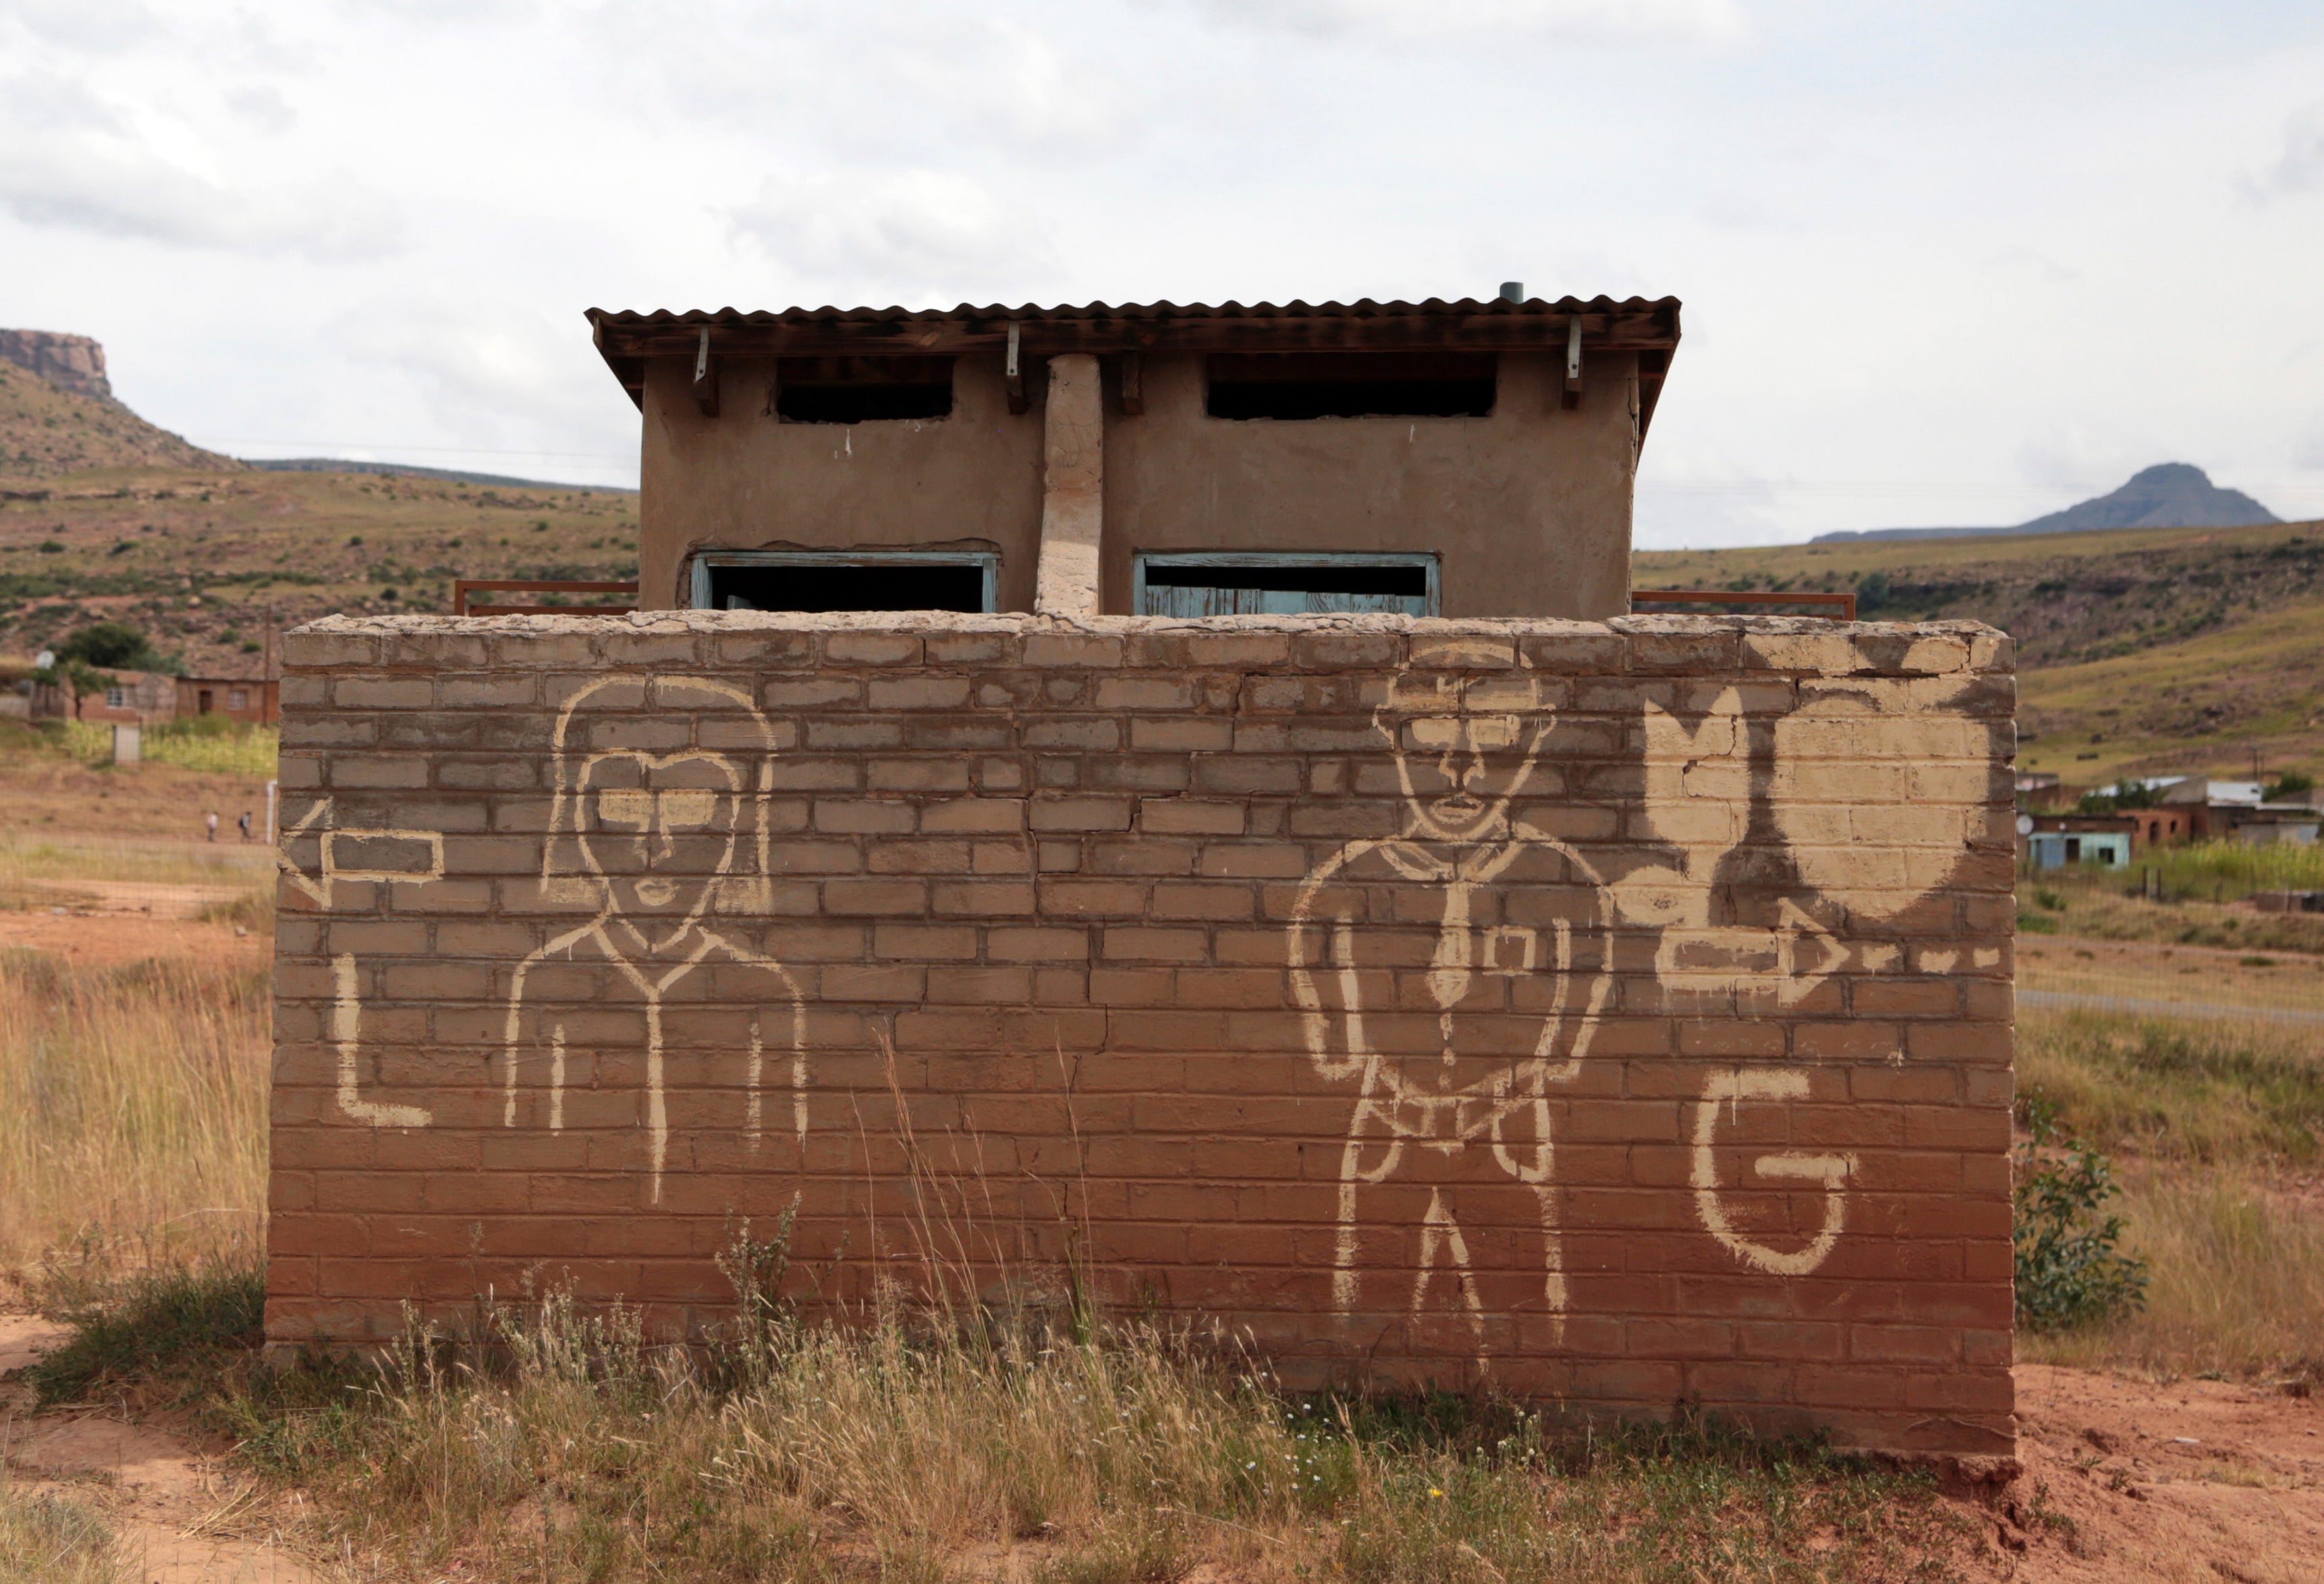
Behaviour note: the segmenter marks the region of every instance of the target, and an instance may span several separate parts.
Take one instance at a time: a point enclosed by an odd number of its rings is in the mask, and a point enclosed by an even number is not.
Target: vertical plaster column
[[[1102,388],[1098,359],[1093,354],[1061,354],[1049,359],[1045,418],[1045,481],[1036,604],[1038,613],[1070,616],[1097,615],[1100,549],[1102,523]]]

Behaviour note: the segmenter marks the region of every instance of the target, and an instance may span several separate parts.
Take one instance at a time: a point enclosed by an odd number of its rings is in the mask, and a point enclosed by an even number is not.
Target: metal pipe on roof
[[[1524,287],[1522,282],[1503,282],[1499,289],[1499,297],[1501,301],[1512,303],[1522,303],[1525,300]]]

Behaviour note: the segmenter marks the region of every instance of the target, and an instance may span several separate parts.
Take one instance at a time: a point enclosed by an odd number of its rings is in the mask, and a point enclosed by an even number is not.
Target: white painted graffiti
[[[1290,975],[1311,1060],[1323,1076],[1358,1091],[1340,1162],[1333,1294],[1341,1313],[1393,1306],[1416,1320],[1432,1312],[1462,1316],[1474,1335],[1480,1367],[1487,1362],[1489,1317],[1539,1316],[1561,1335],[1568,1300],[1554,1177],[1554,1093],[1578,1074],[1611,990],[1611,912],[1600,876],[1574,848],[1510,816],[1510,802],[1527,789],[1554,718],[1532,674],[1405,673],[1396,679],[1373,723],[1393,751],[1406,810],[1398,838],[1351,841],[1306,877],[1286,933]],[[1399,1229],[1417,1227],[1416,1254],[1400,1257],[1392,1244]],[[1480,1227],[1494,1229],[1493,1258],[1480,1260]],[[1522,1227],[1515,1247],[1497,1234]]]
[[[291,885],[326,911],[333,906],[337,881],[368,881],[422,885],[443,878],[445,864],[442,833],[429,829],[401,828],[337,828],[332,825],[333,799],[318,799],[283,834],[277,856],[278,867]],[[336,1060],[336,1103],[348,1118],[377,1128],[417,1128],[431,1125],[433,1113],[420,1107],[369,1101],[364,1098],[361,1075],[362,1001],[360,968],[355,953],[335,953],[332,959],[333,989],[329,1035]],[[297,860],[311,840],[315,859],[311,872]]]
[[[762,1141],[765,1068],[770,1051],[789,1088],[790,1129],[804,1145],[809,1125],[804,1000],[791,972],[738,937],[735,922],[768,912],[765,801],[776,737],[744,690],[700,677],[616,675],[586,686],[559,711],[551,745],[556,786],[540,884],[545,900],[593,905],[593,916],[527,955],[515,970],[506,1004],[503,1040],[503,1126],[531,1119],[560,1133],[574,1122],[567,1102],[585,1057],[593,1127],[625,1125],[615,1074],[629,1067],[627,1017],[642,1014],[642,1082],[650,1201],[659,1203],[671,1140],[669,1066],[674,1053],[705,1065],[688,1087],[715,1096],[723,1053],[748,1046],[741,1075],[744,1134],[752,1150]],[[641,718],[690,720],[700,746],[660,753],[621,742]],[[732,1031],[718,1007],[747,1007]],[[546,1080],[528,1090],[524,1081],[534,1070]]]
[[[1809,1072],[1799,1069],[1740,1069],[1712,1072],[1707,1079],[1702,1098],[1692,1106],[1691,1182],[1700,1219],[1716,1240],[1746,1264],[1775,1275],[1801,1276],[1815,1271],[1830,1256],[1844,1227],[1847,1209],[1846,1184],[1858,1164],[1854,1154],[1786,1151],[1759,1155],[1753,1163],[1754,1172],[1766,1181],[1818,1185],[1822,1192],[1821,1224],[1803,1247],[1780,1250],[1738,1232],[1722,1196],[1716,1155],[1717,1135],[1723,1107],[1730,1121],[1742,1103],[1792,1102],[1809,1098]]]
[[[342,881],[423,884],[442,878],[445,871],[443,833],[430,829],[397,828],[337,828],[331,824],[332,798],[318,799],[299,820],[284,831],[277,864],[289,882],[323,909],[332,907],[336,883]],[[298,852],[312,841],[316,862],[311,872],[297,861]]]

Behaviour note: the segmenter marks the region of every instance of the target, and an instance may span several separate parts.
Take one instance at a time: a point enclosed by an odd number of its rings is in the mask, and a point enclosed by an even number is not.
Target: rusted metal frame
[[[1822,618],[1849,623],[1856,620],[1857,594],[1850,592],[1803,591],[1790,592],[1739,591],[1724,590],[1632,589],[1630,597],[1634,614],[1639,602],[1702,603],[1762,605],[1797,604],[1834,607],[1836,614],[1812,613]]]
[[[718,366],[712,354],[712,331],[708,325],[701,328],[692,380],[693,394],[699,411],[706,418],[715,419],[719,412],[719,394]]]
[[[579,607],[549,607],[539,605],[470,605],[470,595],[478,592],[638,593],[640,582],[508,579],[456,579],[453,587],[455,616],[474,616],[543,613],[621,613],[636,609],[635,604],[602,604]]]

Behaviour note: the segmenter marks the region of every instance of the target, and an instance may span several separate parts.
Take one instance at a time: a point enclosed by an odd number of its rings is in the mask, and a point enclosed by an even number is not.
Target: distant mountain
[[[370,474],[481,485],[557,489],[583,488],[607,493],[633,494],[638,492],[622,486],[595,485],[580,486],[513,477],[398,464],[321,458],[272,459],[247,459],[243,465],[263,471]]]
[[[97,468],[133,467],[170,467],[231,470],[242,466],[234,459],[197,448],[179,436],[152,425],[112,396],[101,345],[88,338],[38,331],[0,330],[0,477],[39,478]]]
[[[2034,534],[2142,527],[2228,527],[2273,523],[2282,520],[2245,492],[2215,486],[2201,468],[2185,463],[2165,463],[2144,468],[2115,491],[2017,525],[2003,527],[1910,528],[1826,533],[1810,542],[1823,543],[1868,540],[1911,540],[1983,534]]]

